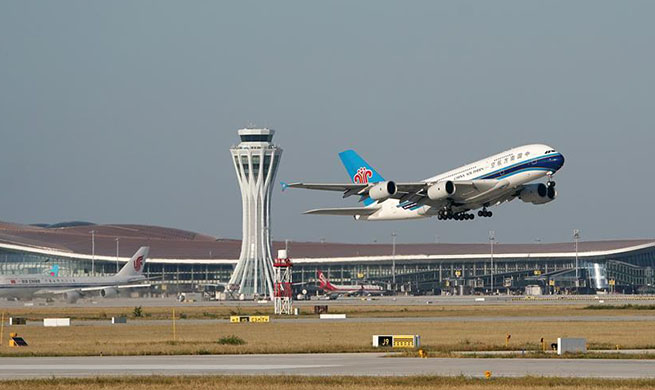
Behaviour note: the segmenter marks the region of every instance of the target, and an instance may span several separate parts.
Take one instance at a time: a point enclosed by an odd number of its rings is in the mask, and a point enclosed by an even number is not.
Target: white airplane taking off
[[[282,183],[282,189],[295,188],[343,192],[343,198],[356,195],[364,207],[333,208],[309,210],[304,214],[343,215],[352,216],[358,220],[395,220],[421,218],[436,216],[441,220],[470,220],[474,218],[473,210],[478,210],[477,214],[481,217],[492,217],[492,212],[487,208],[519,198],[525,202],[538,205],[547,203],[555,199],[557,194],[552,176],[564,165],[564,156],[551,147],[541,144],[520,146],[430,178],[418,182],[400,183],[387,181],[353,150],[347,150],[338,154],[353,182],[348,184]],[[548,182],[527,184],[546,177]]]
[[[150,284],[131,284],[145,280],[143,271],[150,247],[141,247],[116,275],[108,277],[60,277],[45,275],[21,275],[0,277],[0,297],[19,298],[50,297],[59,295],[64,297],[70,304],[87,295],[97,293],[104,297],[109,297],[117,295],[120,289],[129,288],[148,287]]]

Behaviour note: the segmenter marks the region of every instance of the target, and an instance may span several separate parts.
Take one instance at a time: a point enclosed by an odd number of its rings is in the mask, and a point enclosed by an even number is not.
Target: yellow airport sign
[[[266,323],[270,322],[270,317],[268,316],[230,316],[230,322],[233,323],[249,322],[252,323]]]
[[[394,335],[393,338],[393,348],[415,348],[415,336],[413,335]]]

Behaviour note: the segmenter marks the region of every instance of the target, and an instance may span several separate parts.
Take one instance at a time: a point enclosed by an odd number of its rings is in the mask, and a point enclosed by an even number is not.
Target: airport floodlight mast
[[[576,286],[578,286],[579,280],[579,274],[578,253],[578,244],[580,237],[580,230],[578,229],[574,229],[573,232],[573,236],[575,244],[575,270]]]
[[[246,297],[251,298],[266,296],[273,297],[274,293],[273,282],[273,262],[271,254],[270,219],[270,210],[272,190],[283,149],[271,143],[275,131],[267,128],[245,128],[237,131],[241,142],[230,149],[242,197],[242,212],[243,234],[240,258],[229,281],[231,289]]]
[[[90,231],[90,232],[92,236],[92,263],[91,272],[92,276],[95,276],[95,235],[96,231],[94,230]]]
[[[395,265],[396,245],[396,241],[397,233],[394,232],[391,234],[392,238],[392,282],[393,288],[395,291],[396,281],[396,269]]]
[[[496,239],[495,237],[495,233],[494,229],[489,231],[490,253],[490,281],[491,293],[493,296],[494,284],[494,243]]]
[[[274,282],[274,294],[273,298],[274,302],[274,314],[279,315],[285,314],[288,315],[292,315],[292,302],[293,298],[292,283],[292,267],[293,265],[288,256],[287,249],[278,251],[278,256],[275,260],[273,266],[275,275]]]

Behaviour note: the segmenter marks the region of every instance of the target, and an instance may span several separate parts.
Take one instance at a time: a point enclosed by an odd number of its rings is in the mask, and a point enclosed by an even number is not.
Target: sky
[[[284,149],[277,181],[342,182],[349,180],[336,154],[349,147],[358,150],[386,179],[406,182],[423,179],[518,145],[544,142],[564,154],[567,163],[555,176],[559,197],[548,205],[534,206],[517,200],[494,209],[494,217],[462,222],[432,219],[390,222],[359,222],[347,217],[301,215],[311,208],[357,206],[353,198],[342,200],[339,193],[273,190],[273,238],[292,241],[389,242],[394,231],[399,242],[485,242],[493,229],[499,243],[572,241],[572,229],[580,229],[583,240],[654,237],[652,157],[655,146],[655,24],[655,1],[334,1],[330,2],[272,1],[1,1],[0,6],[0,220],[23,223],[52,223],[79,219],[103,224],[124,223],[169,226],[227,238],[241,238],[241,198],[228,149],[239,141],[235,131],[250,124],[277,130],[274,141]]]

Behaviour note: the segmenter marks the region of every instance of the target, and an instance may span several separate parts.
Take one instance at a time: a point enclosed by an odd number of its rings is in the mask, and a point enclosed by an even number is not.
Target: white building
[[[242,195],[243,215],[243,236],[240,256],[229,283],[234,289],[238,288],[239,293],[248,297],[268,295],[273,296],[273,274],[270,233],[270,208],[272,189],[274,184],[278,166],[282,153],[282,149],[271,143],[275,130],[267,129],[248,129],[237,130],[242,143],[230,149]]]

